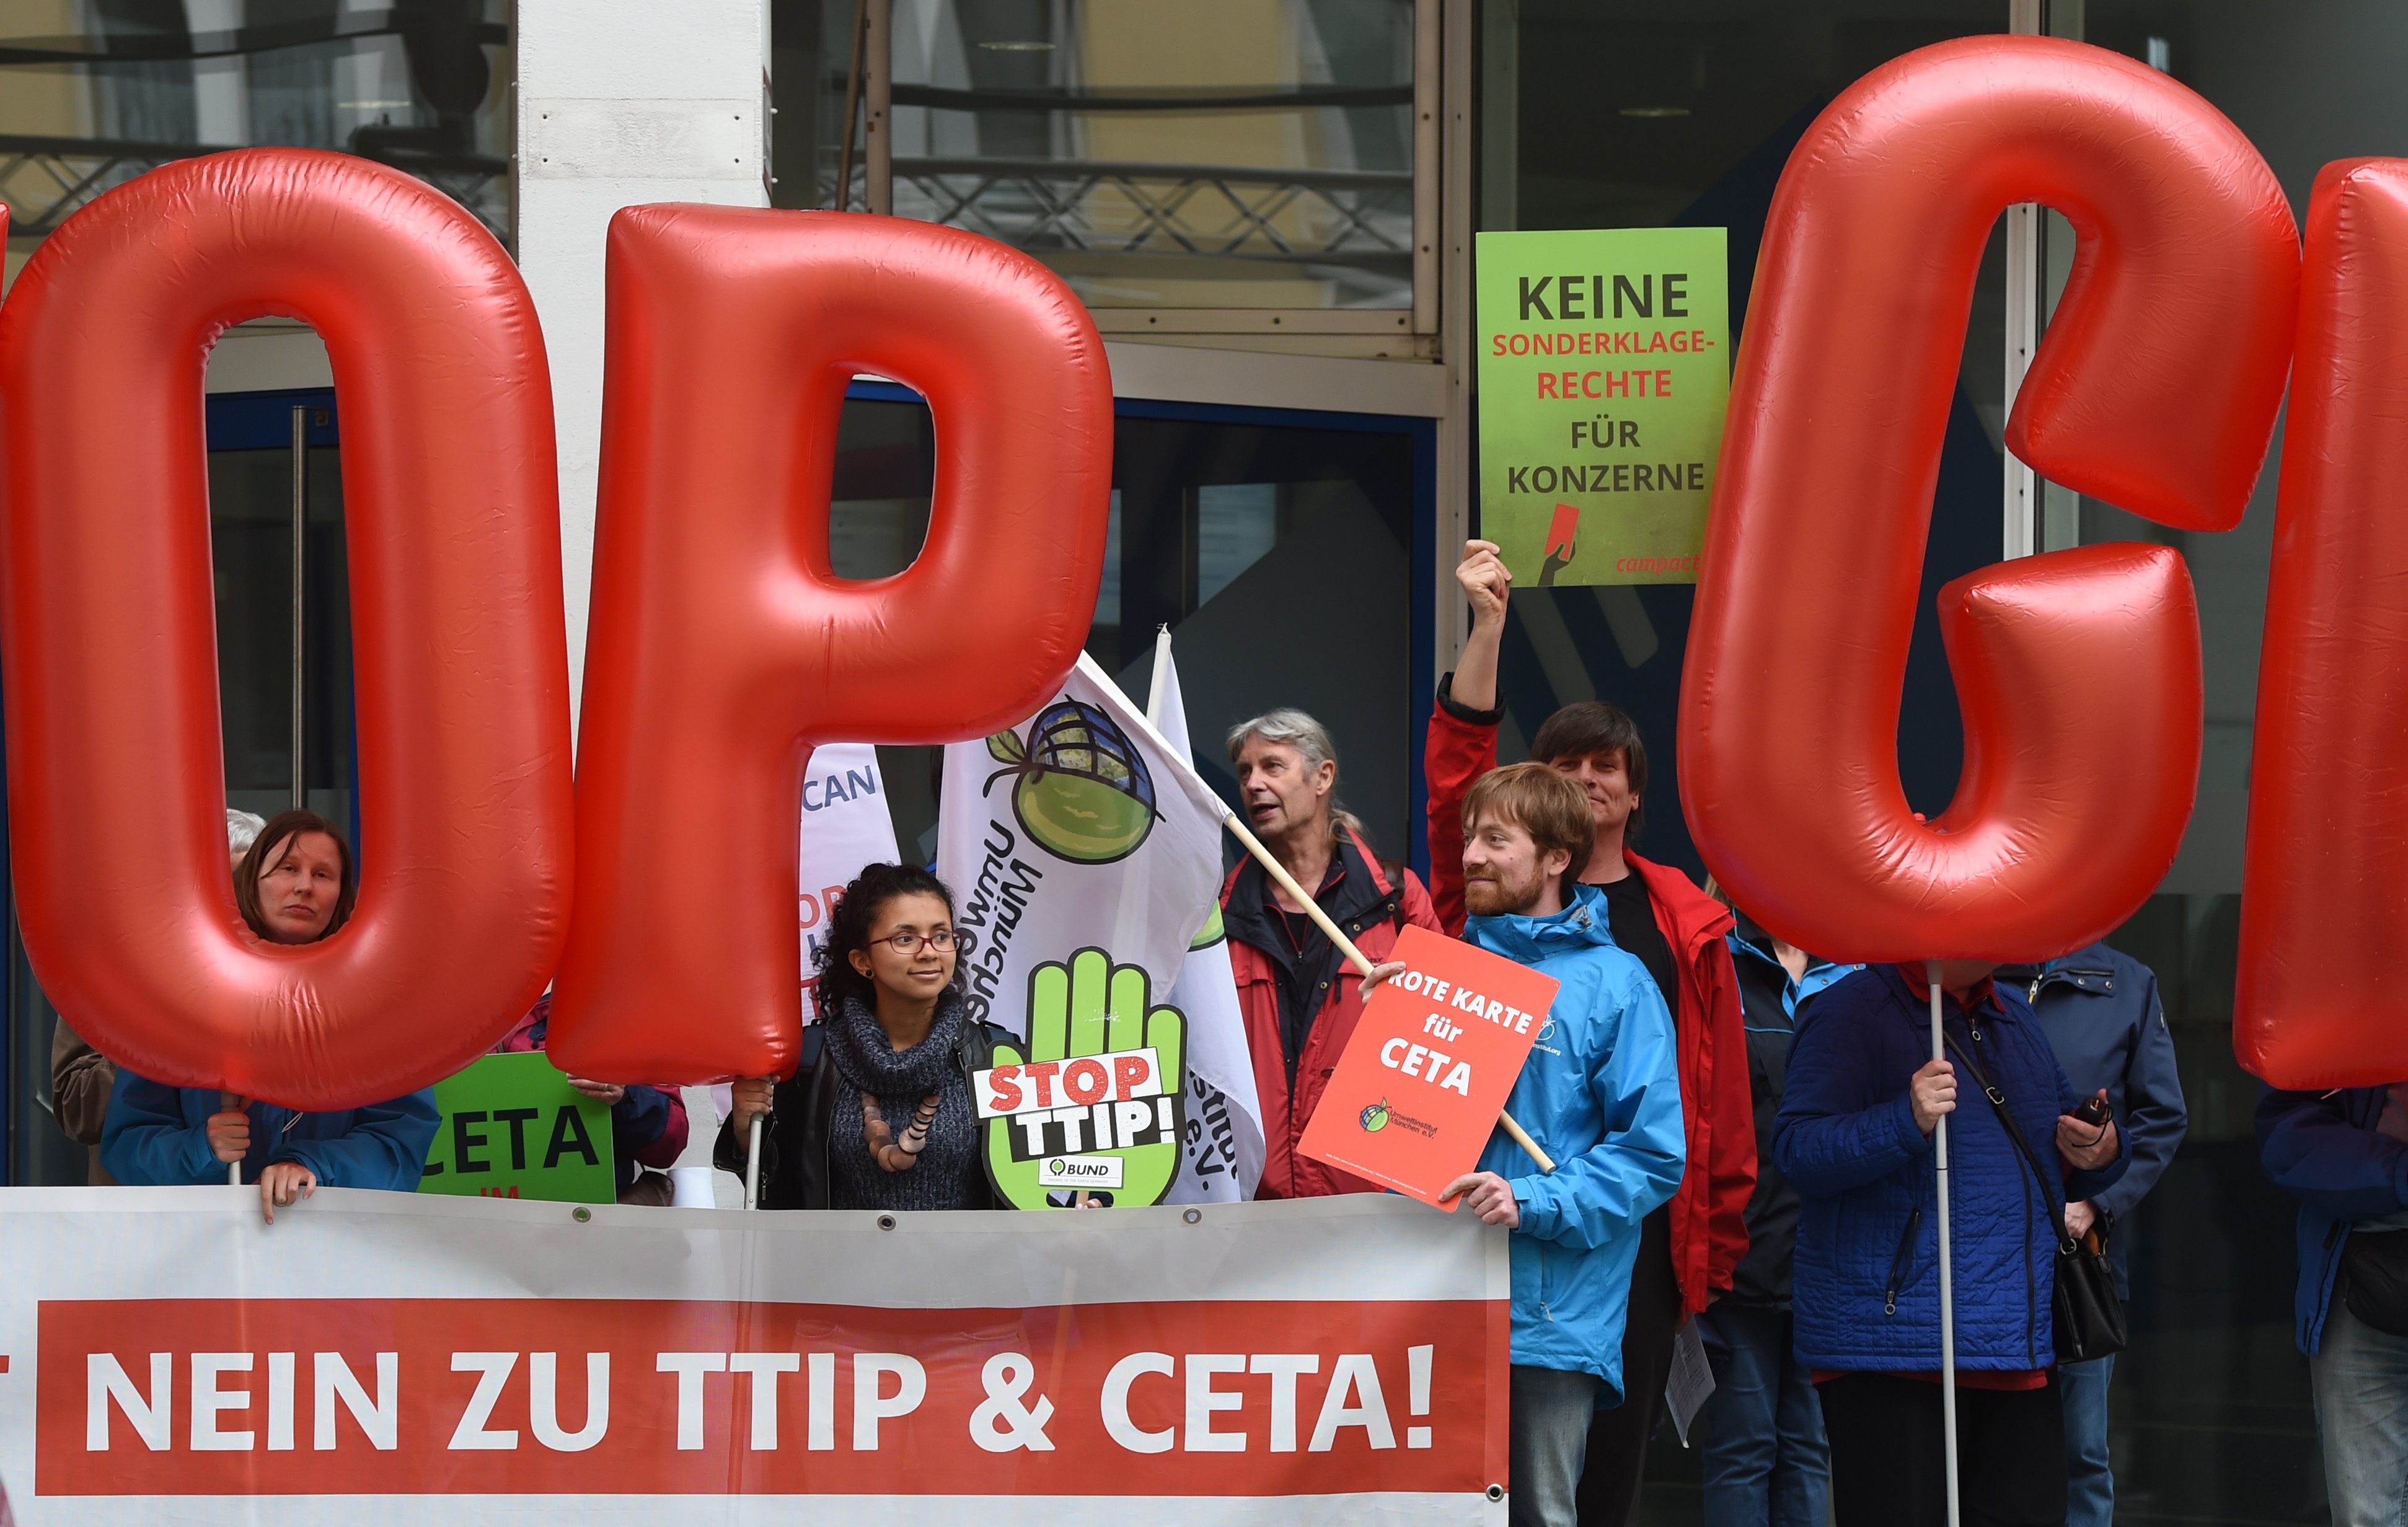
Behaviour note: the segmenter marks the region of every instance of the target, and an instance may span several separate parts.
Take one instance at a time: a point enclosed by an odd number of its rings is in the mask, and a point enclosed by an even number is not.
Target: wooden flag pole
[[[1274,857],[1237,813],[1224,810],[1223,822],[1282,889],[1300,906],[1349,962],[1368,977],[1374,965]],[[1555,1163],[1510,1115],[1500,1109],[1498,1125],[1546,1174],[1555,1172]]]

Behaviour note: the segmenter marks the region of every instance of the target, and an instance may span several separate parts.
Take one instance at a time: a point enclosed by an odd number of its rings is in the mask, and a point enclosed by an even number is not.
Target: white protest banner
[[[810,758],[802,792],[798,910],[803,941],[804,1022],[814,1020],[815,1009],[810,985],[813,955],[826,936],[828,921],[843,888],[869,863],[897,863],[896,841],[874,746],[867,744],[820,744]]]
[[[323,1190],[265,1227],[249,1189],[10,1189],[0,1208],[0,1477],[22,1526],[286,1523],[310,1527],[505,1520],[536,1527],[640,1519],[658,1527],[944,1519],[965,1512],[997,1527],[1368,1522],[1500,1526],[1507,1458],[1509,1265],[1505,1233],[1382,1196],[1083,1214],[955,1213],[755,1215]]]
[[[1243,1015],[1238,1000],[1229,953],[1217,903],[1211,918],[1197,936],[1165,1001],[1186,1015],[1188,1089],[1183,1171],[1166,1197],[1172,1204],[1251,1200],[1259,1182],[1267,1152],[1259,1099]],[[1147,715],[1169,748],[1192,763],[1193,750],[1167,626],[1158,635]]]
[[[957,926],[971,935],[974,946],[963,956],[969,1015],[1025,1035],[1029,977],[1040,963],[1068,962],[1081,949],[1101,949],[1116,964],[1140,967],[1154,991],[1168,990],[1195,936],[1218,907],[1222,805],[1190,770],[1169,757],[1158,734],[1083,652],[1061,690],[1037,715],[1011,730],[945,749],[937,871],[955,893]]]

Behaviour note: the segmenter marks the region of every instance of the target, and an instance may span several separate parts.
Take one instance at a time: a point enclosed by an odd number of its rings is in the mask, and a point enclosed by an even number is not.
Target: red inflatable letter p
[[[980,735],[1026,717],[1061,680],[1084,640],[1093,614],[1109,507],[1111,396],[1102,347],[1077,296],[1035,261],[976,235],[893,218],[652,206],[622,211],[610,226],[602,480],[578,784],[580,872],[573,933],[556,990],[552,1052],[570,1071],[601,1078],[691,1082],[791,1070],[800,1029],[797,837],[808,747],[824,739],[929,744]],[[829,500],[838,414],[849,380],[861,371],[901,379],[928,399],[939,442],[934,503],[924,549],[905,573],[868,583],[839,578],[829,563]]]

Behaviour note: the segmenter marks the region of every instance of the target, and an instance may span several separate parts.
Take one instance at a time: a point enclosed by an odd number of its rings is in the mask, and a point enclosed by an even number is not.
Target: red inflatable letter
[[[1822,113],[1790,160],[1774,200],[1736,375],[1684,678],[1679,761],[1685,813],[1706,861],[1742,906],[1785,938],[1832,957],[1870,960],[2048,957],[2105,934],[2155,888],[2175,854],[2195,792],[2201,708],[2199,636],[2186,572],[2165,549],[2099,546],[1985,568],[1942,592],[1942,624],[1966,720],[1965,769],[1950,809],[1928,825],[1913,819],[1899,778],[1895,739],[1928,519],[1977,266],[1988,230],[2006,205],[2039,200],[2063,211],[2082,240],[2069,287],[2013,408],[2007,443],[2048,478],[2172,526],[2228,529],[2243,510],[2282,392],[2298,282],[2297,240],[2281,190],[2255,150],[2222,115],[2169,78],[2100,49],[2046,39],[1986,37],[1928,47],[1870,74]]]
[[[556,988],[552,1054],[572,1072],[600,1077],[689,1082],[791,1070],[800,1028],[796,904],[800,785],[810,743],[835,738],[926,744],[975,736],[1025,718],[1061,680],[1086,637],[1098,582],[1108,509],[1112,398],[1101,344],[1079,299],[1034,260],[966,232],[884,217],[651,206],[618,213],[609,234],[604,453],[577,791],[580,864],[574,928]],[[933,515],[919,560],[901,575],[869,583],[842,580],[829,564],[829,499],[838,413],[849,378],[863,370],[903,380],[928,398],[939,439]]]
[[[2403,1024],[2395,966],[2408,937],[2408,160],[2337,162],[2319,174],[2308,209],[2306,262],[2260,670],[2242,920],[2234,1045],[2242,1064],[2280,1088],[2312,1089],[2386,1083],[2408,1074],[2408,1024]]]
[[[541,991],[565,933],[571,804],[555,472],[546,364],[533,306],[508,254],[452,201],[398,172],[334,153],[262,149],[173,164],[106,194],[46,241],[0,310],[0,407],[5,407],[5,673],[12,861],[24,941],[44,990],[82,1036],[138,1073],[171,1084],[230,1089],[305,1109],[349,1107],[428,1085],[485,1049]],[[330,940],[298,949],[265,945],[239,922],[227,869],[202,406],[206,353],[227,324],[269,312],[304,318],[325,338],[340,396],[365,874],[355,917]]]

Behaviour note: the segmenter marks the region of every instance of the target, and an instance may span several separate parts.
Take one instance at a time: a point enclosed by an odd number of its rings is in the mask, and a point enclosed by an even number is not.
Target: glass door
[[[1367,413],[1243,407],[1121,399],[1115,408],[1111,512],[1105,565],[1087,650],[1141,705],[1149,690],[1157,628],[1169,626],[1199,771],[1234,804],[1237,795],[1219,740],[1229,725],[1279,706],[1304,707],[1328,726],[1340,754],[1340,794],[1383,856],[1423,863],[1421,739],[1434,678],[1429,668],[1436,478],[1435,421]],[[850,578],[883,578],[910,565],[925,535],[936,449],[929,414],[915,393],[888,383],[856,383],[845,407],[835,473],[831,539],[836,570]],[[901,851],[926,860],[935,852],[937,749],[881,749]]]

